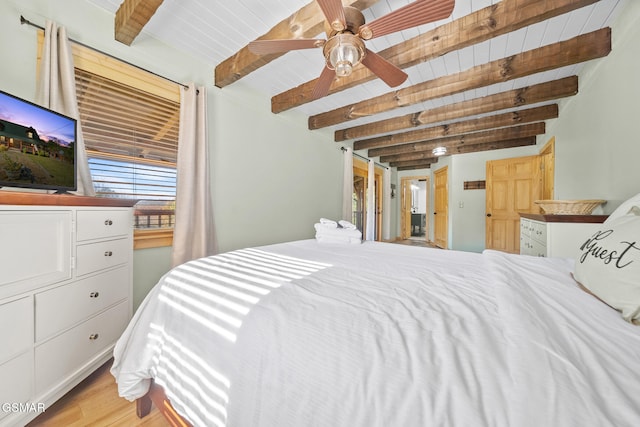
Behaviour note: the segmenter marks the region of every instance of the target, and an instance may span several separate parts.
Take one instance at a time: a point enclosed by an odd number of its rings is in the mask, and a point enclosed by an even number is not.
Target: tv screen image
[[[0,187],[14,187],[53,190],[60,192],[76,190],[76,149],[77,121],[71,118],[4,92],[0,90]]]

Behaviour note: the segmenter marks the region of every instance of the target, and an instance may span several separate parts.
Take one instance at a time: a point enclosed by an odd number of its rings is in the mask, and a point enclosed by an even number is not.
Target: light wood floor
[[[132,427],[138,426],[153,427],[168,427],[168,423],[154,406],[149,415],[140,420],[136,415],[136,404],[118,396],[115,380],[109,371],[113,361],[109,361],[53,405],[37,418],[27,425],[27,427],[43,426],[60,427],[82,427],[86,426],[97,427],[111,426]]]

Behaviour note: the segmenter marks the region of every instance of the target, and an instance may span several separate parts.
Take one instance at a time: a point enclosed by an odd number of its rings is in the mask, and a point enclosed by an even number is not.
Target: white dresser
[[[606,215],[549,215],[520,213],[520,254],[547,257],[559,257],[574,258],[581,244],[585,242],[592,233],[599,229],[602,223],[607,217]]]
[[[31,195],[24,193],[11,194],[0,192],[0,335],[2,339],[0,350],[0,426],[22,425],[34,418],[112,356],[113,346],[132,316],[132,259],[133,253],[132,200],[90,198],[66,195]]]

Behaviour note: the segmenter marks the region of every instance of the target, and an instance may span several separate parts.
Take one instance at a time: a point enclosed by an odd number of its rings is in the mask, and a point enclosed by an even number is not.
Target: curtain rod
[[[92,47],[88,45],[73,39],[69,38],[69,42],[70,41],[79,45],[93,50],[110,58],[115,59],[138,69],[149,73],[153,75],[188,89],[189,86],[166,77],[146,69],[117,57],[113,55]],[[30,21],[25,18],[21,15],[20,20],[21,24],[26,24],[44,31],[45,28]]]
[[[352,152],[352,155],[356,156],[366,161],[369,161],[372,160],[364,156],[358,154],[354,152]],[[386,166],[374,161],[374,164],[386,169],[390,169],[390,167],[388,166]],[[344,152],[348,150],[344,147],[339,148]]]

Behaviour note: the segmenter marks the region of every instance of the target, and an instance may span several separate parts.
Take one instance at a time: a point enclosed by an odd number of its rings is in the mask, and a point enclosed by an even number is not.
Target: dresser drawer
[[[29,351],[0,365],[0,377],[2,380],[0,383],[0,420],[4,417],[10,414],[2,409],[2,404],[21,403],[29,402],[32,394],[33,372],[33,351]]]
[[[532,246],[529,254],[534,256],[541,257],[546,257],[547,255],[547,249],[546,245],[545,245],[540,242],[536,240],[531,240]]]
[[[33,343],[33,307],[32,296],[23,298],[6,303],[0,305],[0,336],[2,340],[2,345],[0,345],[0,364],[22,352],[30,348]]]
[[[129,318],[129,312],[127,300],[56,337],[40,345],[35,348],[35,381],[36,395],[43,393],[62,381],[66,381],[68,377],[84,367],[94,357],[115,343],[125,328]]]
[[[81,245],[77,245],[76,262],[76,276],[80,276],[128,262],[131,251],[132,242],[128,239],[117,239]]]
[[[0,263],[2,267],[0,277],[0,299],[46,285],[67,279],[71,277],[71,259],[72,247],[71,234],[72,214],[70,210],[57,211],[53,210],[33,211],[16,210],[0,212]]]
[[[544,223],[533,221],[530,222],[531,228],[531,239],[541,242],[542,246],[546,246],[547,240],[547,225]]]
[[[129,234],[132,230],[132,211],[129,209],[114,209],[110,210],[79,210],[77,213],[77,241],[82,241],[122,236]]]
[[[129,297],[129,270],[126,266],[109,271],[40,293],[35,295],[36,309],[36,324],[35,333],[37,343],[63,330],[120,301]]]

